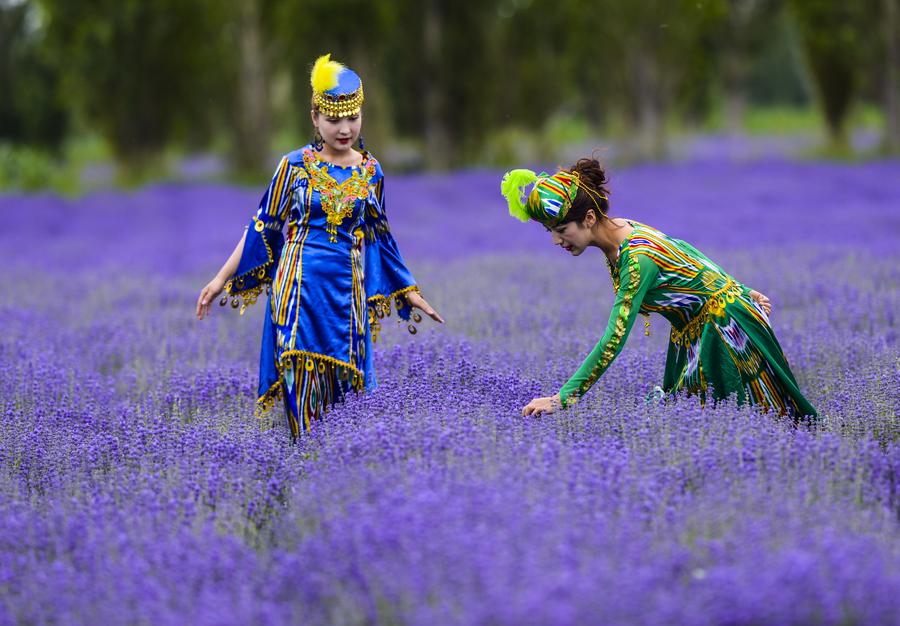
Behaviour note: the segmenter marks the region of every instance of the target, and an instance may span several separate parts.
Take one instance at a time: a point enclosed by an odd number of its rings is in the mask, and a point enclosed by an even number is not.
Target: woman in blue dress
[[[271,408],[279,394],[283,399],[289,427],[294,439],[348,390],[371,390],[376,385],[371,348],[384,315],[390,315],[392,302],[402,320],[422,321],[417,308],[439,323],[444,319],[423,299],[389,229],[384,205],[384,175],[378,161],[364,149],[361,135],[363,88],[358,74],[325,56],[318,58],[312,70],[312,122],[316,129],[314,142],[283,157],[242,239],[214,279],[203,288],[197,302],[197,319],[207,316],[211,304],[224,289],[231,304],[242,312],[265,291],[268,295],[262,340],[258,405]],[[360,150],[352,148],[358,138]]]

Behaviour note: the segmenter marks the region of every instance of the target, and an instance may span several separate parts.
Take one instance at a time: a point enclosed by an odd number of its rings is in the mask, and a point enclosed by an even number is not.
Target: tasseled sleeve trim
[[[262,292],[268,289],[284,243],[284,238],[282,233],[254,217],[254,229],[247,234],[239,268],[234,277],[227,282],[224,287],[227,294],[223,299],[222,304],[230,297],[232,308],[239,308],[242,316],[248,306],[254,305]]]
[[[415,324],[422,321],[421,314],[413,312],[404,295],[410,292],[419,292],[418,285],[411,285],[394,292],[387,296],[377,294],[367,299],[369,323],[373,342],[377,341],[378,335],[382,328],[380,320],[390,316],[392,312],[391,302],[393,302],[400,319],[409,322],[407,329],[412,334],[416,334],[417,329]]]

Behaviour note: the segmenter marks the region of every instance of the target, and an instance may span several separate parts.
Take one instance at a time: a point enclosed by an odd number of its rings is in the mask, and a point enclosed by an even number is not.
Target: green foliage
[[[785,135],[806,133],[810,134],[818,132],[822,127],[822,119],[821,112],[810,107],[754,107],[748,110],[745,120],[745,128],[750,134],[765,135]],[[858,107],[850,113],[848,119],[854,122],[854,127],[861,128],[878,129],[882,128],[884,123],[883,116],[878,108],[871,105]]]
[[[68,126],[65,98],[60,88],[60,68],[50,61],[42,48],[41,34],[36,31],[33,22],[35,18],[33,8],[26,4],[6,6],[0,3],[0,95],[0,138],[22,144],[30,144],[52,149],[58,148],[64,139]]]
[[[309,120],[309,68],[316,57],[327,52],[360,72],[366,84],[365,142],[381,155],[403,145],[411,167],[554,160],[560,144],[578,144],[591,136],[615,134],[635,149],[621,158],[634,159],[666,155],[666,139],[673,127],[702,126],[718,115],[732,130],[738,122],[753,132],[757,122],[745,113],[762,104],[767,110],[807,105],[813,85],[833,136],[840,138],[851,106],[862,97],[877,98],[878,21],[883,0],[630,0],[302,0],[156,0],[32,0],[0,9],[0,139],[57,148],[73,128],[101,135],[121,166],[120,179],[139,181],[172,150],[227,152],[236,171],[255,178],[273,165],[275,150],[283,152],[312,135]],[[808,124],[810,119],[772,123],[774,128]]]
[[[15,146],[8,144],[0,144],[0,189],[9,190],[31,191],[46,188],[50,188],[62,193],[71,194],[77,192],[78,184],[76,172],[71,168],[61,163],[60,159],[43,150],[30,147]]]
[[[158,0],[150,3],[140,0],[97,0],[93,2],[70,2],[66,0],[40,0],[46,25],[47,47],[58,66],[66,69],[65,90],[90,122],[102,132],[118,157],[127,163],[139,166],[157,153],[182,130],[203,134],[210,129],[210,120],[216,112],[218,101],[216,88],[225,83],[230,56],[225,53],[222,18],[228,8],[211,0]]]
[[[817,89],[825,119],[833,140],[837,144],[845,143],[845,120],[859,88],[861,80],[860,66],[871,34],[866,25],[872,8],[866,0],[851,2],[836,2],[832,0],[791,0],[790,5],[798,27],[809,67]]]
[[[275,68],[286,73],[290,83],[290,97],[285,103],[284,109],[276,112],[276,134],[281,126],[290,127],[297,136],[312,138],[312,130],[309,114],[311,92],[309,75],[314,60],[322,54],[331,53],[333,58],[354,68],[363,77],[366,97],[365,112],[365,134],[367,144],[378,145],[387,136],[382,128],[391,126],[390,112],[402,110],[403,101],[390,90],[400,80],[398,88],[403,90],[409,58],[400,63],[391,63],[391,57],[398,49],[408,53],[415,40],[418,2],[413,0],[398,0],[390,2],[372,2],[368,0],[269,0],[262,13],[263,29],[269,39],[268,57]]]
[[[776,19],[764,24],[767,35],[760,43],[755,55],[753,64],[749,67],[746,84],[748,99],[751,104],[766,107],[776,107],[785,106],[797,108],[806,107],[812,100],[811,86],[804,72],[802,55],[795,28],[782,12]]]

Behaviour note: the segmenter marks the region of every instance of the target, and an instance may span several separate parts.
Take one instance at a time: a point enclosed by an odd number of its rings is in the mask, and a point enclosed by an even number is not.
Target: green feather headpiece
[[[524,187],[535,182],[538,178],[536,173],[527,169],[515,169],[506,173],[501,182],[501,193],[507,200],[510,215],[523,222],[527,222],[530,217],[522,198],[522,192]]]
[[[507,199],[510,215],[523,222],[533,219],[545,225],[557,223],[564,218],[576,196],[579,187],[577,175],[567,171],[560,171],[552,175],[542,172],[538,174],[526,169],[516,169],[505,173],[501,183],[501,193]],[[523,202],[523,188],[533,183],[534,187]]]

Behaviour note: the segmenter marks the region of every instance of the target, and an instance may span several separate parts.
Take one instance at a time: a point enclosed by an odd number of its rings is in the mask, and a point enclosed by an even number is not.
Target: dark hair
[[[588,212],[593,210],[598,220],[606,217],[609,209],[609,192],[606,186],[609,180],[600,162],[595,158],[580,158],[568,171],[578,176],[580,185],[575,198],[565,217],[558,224],[563,224],[574,221],[581,222],[586,216]],[[590,191],[585,191],[585,187]]]

